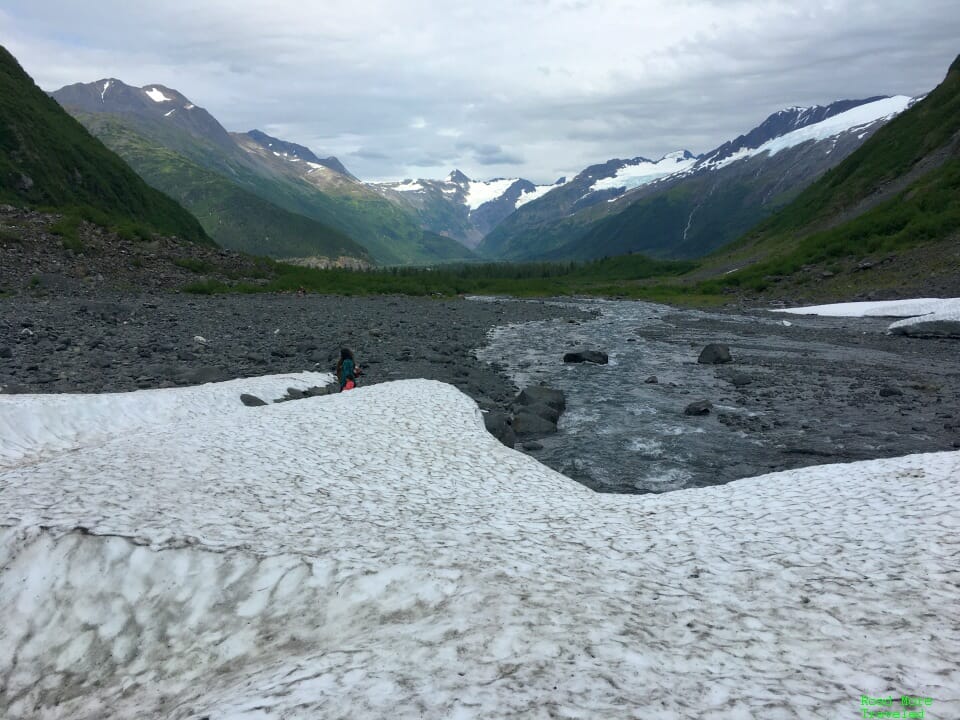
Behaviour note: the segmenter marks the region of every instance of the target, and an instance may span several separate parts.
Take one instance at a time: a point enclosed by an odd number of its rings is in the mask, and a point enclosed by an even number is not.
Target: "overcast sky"
[[[744,132],[781,107],[884,94],[920,95],[936,86],[960,50],[960,0],[286,0],[253,3],[242,0],[147,0],[5,0],[0,9],[0,39],[44,90],[112,76],[137,87],[155,82],[176,88],[234,132],[256,129],[309,146],[321,156],[336,155],[363,180],[445,176],[454,167],[477,179],[522,176],[541,184],[614,157],[659,157],[678,148],[700,153]]]

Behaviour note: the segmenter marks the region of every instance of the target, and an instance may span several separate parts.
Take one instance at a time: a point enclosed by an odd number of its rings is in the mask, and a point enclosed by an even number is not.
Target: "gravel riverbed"
[[[141,295],[106,293],[95,299],[66,296],[0,298],[0,391],[8,393],[103,392],[169,387],[276,373],[333,370],[341,346],[352,348],[363,371],[362,384],[421,377],[452,383],[487,409],[506,407],[517,389],[489,364],[478,361],[472,351],[485,344],[488,331],[498,325],[548,319],[588,319],[592,314],[539,302],[488,302],[384,296],[350,297],[316,295],[241,295],[201,296],[167,294]]]
[[[365,373],[361,384],[420,377],[449,382],[476,400],[481,409],[507,411],[520,387],[541,382],[563,389],[569,399],[557,433],[525,449],[536,458],[599,491],[646,492],[720,483],[773,470],[950,449],[960,446],[960,367],[957,340],[920,339],[886,335],[887,320],[779,316],[753,309],[708,313],[637,304],[572,303],[304,295],[201,295],[108,293],[97,297],[19,295],[0,299],[0,393],[106,392],[169,387],[268,374],[332,369],[341,346],[352,348]],[[592,346],[611,353],[611,366],[565,366],[560,359],[570,348]],[[703,344],[728,343],[735,361],[723,366],[699,366],[695,360]],[[684,407],[697,400],[710,400],[714,409],[703,417],[686,417]]]

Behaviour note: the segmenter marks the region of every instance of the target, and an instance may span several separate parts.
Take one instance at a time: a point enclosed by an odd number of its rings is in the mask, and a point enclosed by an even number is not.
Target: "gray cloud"
[[[367,160],[388,160],[391,158],[388,154],[374,150],[362,148],[350,153],[351,156]]]
[[[498,145],[486,143],[459,142],[456,146],[458,150],[468,151],[474,160],[481,165],[518,165],[523,163],[523,159],[520,155],[508,152]]]
[[[683,147],[701,153],[749,129],[778,108],[881,94],[920,94],[935,86],[959,50],[960,19],[955,0],[872,0],[866,7],[863,0],[767,0],[605,0],[467,1],[440,5],[429,0],[308,3],[278,0],[269,4],[224,0],[131,3],[127,1],[7,0],[0,9],[0,38],[44,89],[111,76],[137,86],[155,82],[174,87],[211,112],[230,130],[266,129],[276,135],[349,160],[348,167],[361,178],[442,176],[456,166],[472,177],[520,175],[542,183],[613,157],[657,156]]]

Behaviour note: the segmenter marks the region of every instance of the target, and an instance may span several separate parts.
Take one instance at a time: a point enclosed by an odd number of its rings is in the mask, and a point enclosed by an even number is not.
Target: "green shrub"
[[[215,269],[213,265],[206,261],[194,258],[175,258],[172,263],[177,266],[199,274],[206,274],[211,273]]]

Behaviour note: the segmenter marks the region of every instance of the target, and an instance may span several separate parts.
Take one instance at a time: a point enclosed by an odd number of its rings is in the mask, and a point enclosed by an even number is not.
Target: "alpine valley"
[[[752,130],[698,157],[683,149],[655,161],[642,157],[625,160],[614,159],[585,169],[570,181],[519,209],[485,237],[477,250],[485,256],[513,260],[552,259],[584,259],[639,253],[658,258],[697,258],[736,239],[749,228],[793,199],[800,191],[859,147],[872,133],[915,101],[900,95],[843,101],[808,108],[794,107],[776,112]]]
[[[148,183],[170,195],[192,212],[215,240],[224,247],[281,258],[345,259],[347,263],[409,264],[471,258],[474,254],[456,241],[422,229],[413,216],[349,174],[336,158],[319,159],[307,148],[273,138],[261,132],[229,133],[212,115],[175,90],[158,84],[135,88],[112,78],[68,86],[51,94],[58,102],[135,169]]]

